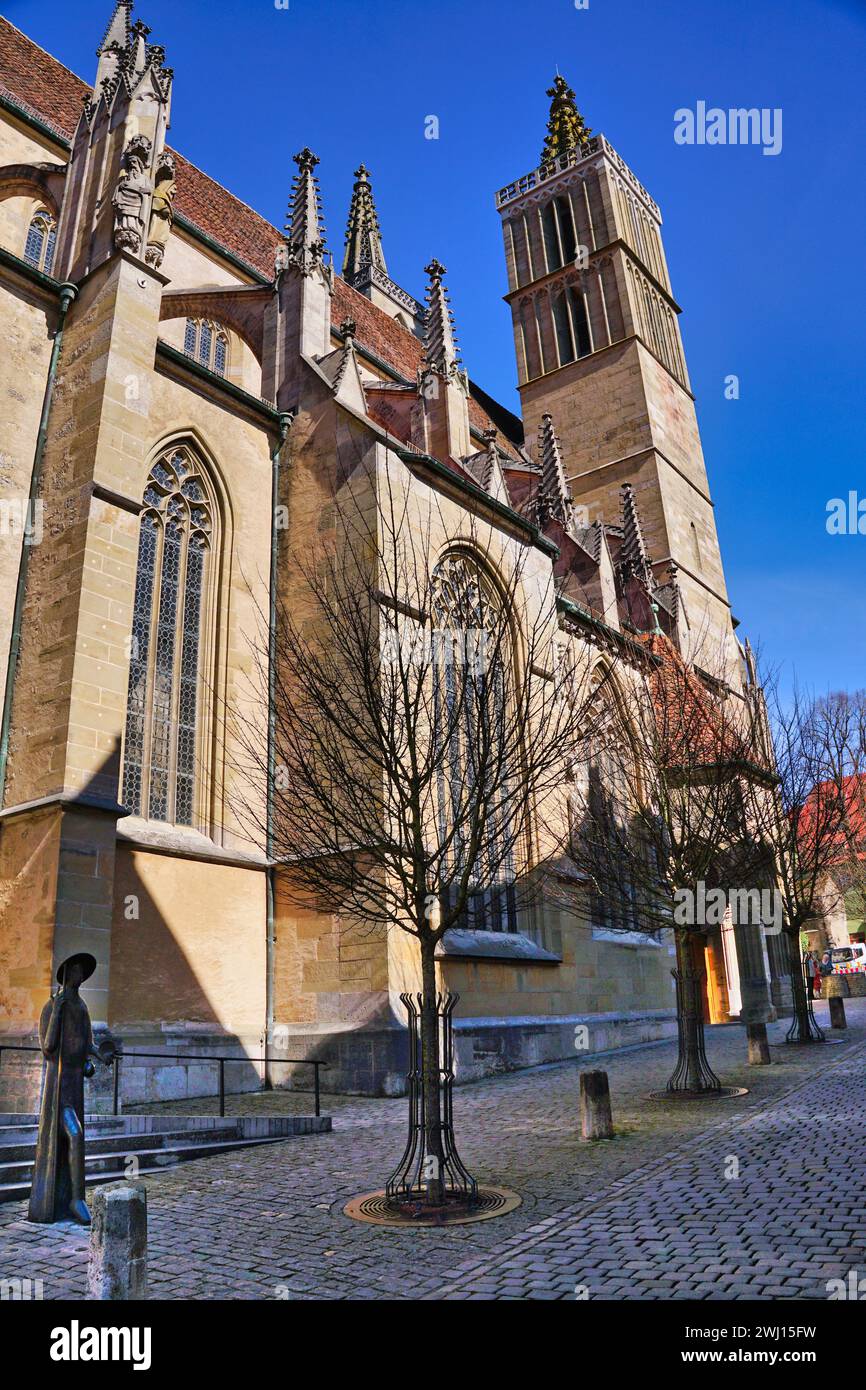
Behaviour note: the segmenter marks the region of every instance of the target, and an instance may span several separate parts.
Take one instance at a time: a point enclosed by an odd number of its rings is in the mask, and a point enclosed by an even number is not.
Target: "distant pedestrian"
[[[804,966],[807,988],[807,996],[810,1001],[814,1000],[816,985],[816,977],[818,982],[817,986],[820,990],[820,980],[818,963],[812,951],[806,951],[804,958]]]

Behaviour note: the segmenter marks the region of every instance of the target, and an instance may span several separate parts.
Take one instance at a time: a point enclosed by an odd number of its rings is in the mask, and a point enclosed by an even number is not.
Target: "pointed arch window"
[[[585,760],[574,760],[573,786],[568,798],[569,835],[579,842],[582,835],[588,836],[592,854],[605,859],[612,868],[600,871],[600,881],[588,889],[588,909],[593,938],[628,945],[658,944],[657,939],[642,929],[641,892],[646,892],[650,876],[636,884],[618,848],[641,833],[641,819],[637,812],[645,793],[636,751],[623,709],[603,670],[596,676],[596,689],[587,713],[590,732]],[[646,855],[653,856],[652,845],[646,845]]]
[[[437,634],[437,649],[444,658],[433,662],[434,718],[438,728],[448,730],[448,767],[442,771],[439,789],[440,838],[444,844],[452,825],[455,829],[453,853],[458,864],[464,851],[459,808],[467,808],[467,788],[475,777],[491,775],[490,768],[480,767],[473,746],[481,718],[507,727],[508,680],[504,662],[512,655],[502,649],[502,606],[499,594],[483,568],[470,555],[452,554],[440,561],[433,571],[431,588],[434,628]],[[514,932],[518,930],[515,888],[515,833],[508,816],[509,795],[490,796],[493,809],[480,852],[477,890],[471,893],[459,926],[475,930]],[[472,677],[461,676],[469,659],[480,660]],[[499,653],[493,661],[490,651]]]
[[[559,363],[563,365],[589,354],[592,349],[586,310],[583,298],[574,285],[568,284],[553,297],[553,317],[556,334]]]
[[[211,487],[196,457],[186,449],[174,449],[162,457],[151,470],[144,494],[134,600],[127,712],[124,744],[121,801],[133,814],[181,825],[195,824],[200,760],[199,720],[201,669],[208,570],[212,557],[214,506]]]
[[[44,208],[39,208],[32,217],[26,237],[23,258],[32,266],[48,275],[52,274],[56,240],[56,223],[50,212]]]
[[[220,376],[226,376],[228,367],[228,335],[221,325],[211,321],[188,318],[185,325],[184,352],[209,370]]]

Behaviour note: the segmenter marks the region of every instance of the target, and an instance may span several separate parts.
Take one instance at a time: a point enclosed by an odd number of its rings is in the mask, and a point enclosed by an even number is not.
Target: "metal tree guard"
[[[802,1040],[799,1036],[799,1027],[800,1019],[795,1005],[791,1023],[785,1038],[786,1043],[793,1043],[810,1041],[817,1042],[825,1042],[825,1035],[815,1017],[813,1007],[813,999],[809,997],[806,961],[801,958],[799,964],[803,979],[803,988],[806,1001],[806,1012],[810,1037]]]
[[[422,1076],[421,1017],[422,994],[404,993],[400,996],[408,1015],[409,1067],[408,1073],[409,1131],[403,1156],[386,1183],[386,1199],[391,1205],[426,1201],[427,1134]],[[477,1183],[462,1163],[457,1151],[453,1128],[453,1098],[454,1064],[452,1015],[460,995],[447,992],[437,996],[437,1012],[440,1034],[440,1138],[443,1157],[442,1172],[447,1201],[458,1201],[472,1207],[478,1200]]]
[[[693,971],[688,973],[686,980],[678,969],[670,971],[676,983],[678,1039],[678,1058],[677,1065],[666,1085],[667,1092],[687,1092],[692,1095],[723,1091],[721,1082],[712,1069],[706,1057],[703,1018],[700,1009],[700,976]],[[686,1007],[688,1003],[690,1018],[694,1019],[699,1077],[699,1086],[687,1085],[689,1064],[686,1030]]]

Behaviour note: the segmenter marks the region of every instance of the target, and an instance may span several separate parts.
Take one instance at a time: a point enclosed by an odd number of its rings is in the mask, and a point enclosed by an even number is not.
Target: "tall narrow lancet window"
[[[206,322],[201,324],[200,329],[198,352],[198,359],[203,366],[210,367],[212,355],[213,337],[213,333],[210,324]]]
[[[443,559],[432,572],[433,620],[439,657],[433,664],[435,722],[448,740],[448,759],[439,782],[439,831],[442,844],[453,833],[455,863],[460,863],[468,826],[461,823],[461,811],[474,804],[475,792],[466,790],[480,778],[495,778],[490,759],[479,758],[475,744],[481,728],[507,728],[508,675],[504,664],[514,658],[509,644],[503,644],[503,618],[500,596],[484,570],[468,555],[456,554]],[[508,812],[509,800],[507,789],[489,789],[491,812],[483,835],[477,888],[471,894],[462,920],[456,925],[476,930],[517,931],[517,914],[515,894],[515,836]]]
[[[210,487],[193,453],[176,448],[161,458],[151,470],[144,496],[135,590],[121,800],[133,814],[181,825],[194,825],[196,813],[198,727],[205,590],[212,543],[214,509]]]
[[[228,364],[228,338],[224,329],[219,325],[205,320],[187,319],[185,324],[184,345],[184,352],[209,370],[220,376],[226,376]]]
[[[56,224],[50,213],[45,208],[39,208],[30,222],[25,243],[23,259],[31,265],[49,275],[52,274],[56,239]]]
[[[591,351],[591,342],[585,307],[581,294],[573,285],[567,285],[553,297],[553,314],[559,360],[560,364],[564,364],[586,355]]]

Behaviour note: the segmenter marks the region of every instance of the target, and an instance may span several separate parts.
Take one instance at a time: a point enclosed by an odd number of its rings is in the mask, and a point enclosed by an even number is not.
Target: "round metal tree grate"
[[[355,1220],[375,1224],[406,1228],[446,1226],[476,1222],[507,1214],[522,1204],[522,1198],[516,1193],[505,1188],[479,1187],[476,1201],[471,1207],[462,1198],[449,1200],[443,1206],[432,1209],[422,1201],[414,1202],[389,1203],[384,1189],[353,1198],[343,1208],[344,1214]]]
[[[847,1038],[832,1038],[824,1037],[820,1039],[816,1038],[809,1041],[797,1039],[785,1039],[785,1045],[793,1047],[816,1047],[818,1048],[829,1045],[843,1045],[851,1040]]]
[[[750,1093],[748,1088],[724,1086],[717,1090],[695,1091],[655,1091],[649,1094],[649,1098],[653,1100],[670,1101],[711,1101],[742,1097]]]

